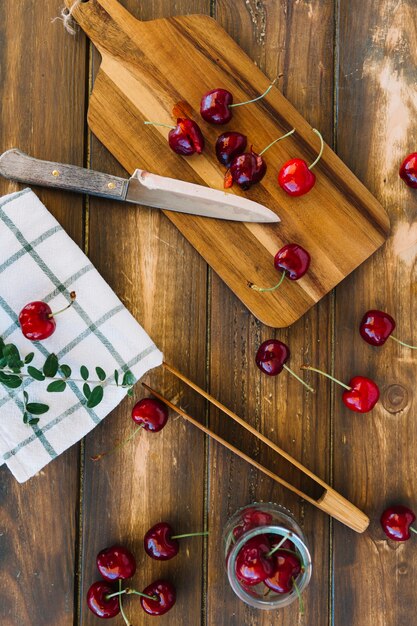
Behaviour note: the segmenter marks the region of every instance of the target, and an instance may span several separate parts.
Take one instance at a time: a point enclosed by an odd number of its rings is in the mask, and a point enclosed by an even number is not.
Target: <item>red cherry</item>
[[[371,411],[378,401],[380,394],[379,389],[375,382],[368,378],[361,376],[356,376],[351,379],[349,383],[350,390],[343,391],[342,399],[346,407],[355,412],[364,413]]]
[[[153,432],[159,432],[165,425],[168,419],[168,410],[166,405],[158,399],[152,398],[144,398],[135,404],[132,410],[132,418],[134,422],[142,426],[145,430]]]
[[[130,435],[108,451],[90,457],[92,461],[98,461],[104,457],[115,452],[129,442],[139,431],[143,429],[153,433],[158,432],[163,429],[168,419],[168,410],[166,405],[158,399],[150,398],[144,398],[134,405],[131,415],[133,421],[140,426]]]
[[[276,78],[269,86],[264,93],[250,100],[233,104],[233,95],[228,91],[222,88],[216,88],[206,93],[202,98],[200,105],[200,111],[201,115],[205,121],[215,124],[225,124],[230,121],[232,114],[232,108],[256,102],[266,96],[276,81]]]
[[[390,507],[383,511],[380,520],[383,529],[386,535],[391,539],[395,541],[407,541],[410,537],[410,530],[416,533],[417,531],[410,525],[415,521],[416,517],[412,510],[405,506],[401,505],[396,505]]]
[[[286,272],[289,279],[294,281],[300,279],[308,270],[310,263],[310,255],[303,247],[294,243],[286,245],[278,251],[274,259],[274,265],[277,270],[282,270]]]
[[[267,166],[261,155],[256,153],[251,150],[251,152],[242,154],[234,158],[230,166],[230,172],[233,182],[235,183],[244,190],[248,190],[252,185],[261,181],[266,172]]]
[[[273,519],[271,515],[267,512],[259,511],[255,509],[247,509],[244,514],[241,523],[234,527],[233,531],[233,535],[236,540],[242,536],[246,532],[254,528],[271,524]]]
[[[52,335],[56,328],[56,323],[49,305],[40,301],[36,301],[27,304],[21,311],[19,315],[19,321],[23,335],[28,339],[32,341],[37,341],[45,339]]]
[[[288,346],[279,340],[272,339],[264,341],[258,349],[255,359],[257,365],[261,371],[270,376],[277,376],[282,370],[284,368],[310,391],[314,394],[315,390],[305,382],[286,365],[286,361],[289,359],[290,353]]]
[[[234,158],[245,151],[247,144],[247,137],[239,132],[230,131],[222,134],[217,139],[215,147],[216,155],[219,162],[224,166],[229,167]]]
[[[394,319],[388,314],[382,311],[376,310],[369,310],[364,315],[359,328],[360,334],[365,341],[371,345],[379,346],[383,345],[394,330],[396,325]]]
[[[319,154],[313,163],[309,166],[305,160],[298,158],[292,159],[286,162],[281,168],[278,175],[278,183],[285,192],[291,196],[300,196],[309,192],[315,184],[316,178],[314,174],[311,170],[318,162],[322,155],[324,147],[324,142],[322,136],[316,129],[312,129],[320,138],[321,145]]]
[[[399,174],[401,178],[409,187],[413,188],[417,188],[417,152],[408,155],[403,162],[400,167]]]
[[[198,125],[193,121],[187,118],[177,118],[177,125],[175,126],[159,122],[145,121],[144,125],[161,126],[166,127],[171,129],[168,135],[168,143],[171,149],[176,153],[185,156],[189,156],[196,153],[200,154],[205,146],[204,138]]]
[[[279,288],[287,274],[289,279],[295,281],[302,277],[308,270],[310,263],[310,256],[308,252],[298,244],[292,244],[288,244],[279,250],[275,256],[274,263],[275,268],[282,271],[281,277],[278,283],[271,287],[259,287],[253,283],[249,283],[249,287],[260,292],[272,292]]]
[[[275,339],[269,339],[271,340],[264,341],[258,349],[256,356],[256,363],[260,370],[269,376],[275,376],[279,374],[290,357],[290,351],[287,345],[280,341]]]
[[[232,110],[230,106],[233,102],[233,95],[228,91],[221,88],[217,88],[206,93],[202,98],[200,105],[200,113],[204,120],[211,123],[220,125],[228,123],[232,117]]]
[[[264,580],[265,585],[276,593],[288,593],[292,590],[294,582],[301,572],[301,564],[299,558],[294,554],[284,551],[279,550],[274,554],[275,564],[275,570],[272,576],[269,577]]]
[[[347,385],[329,374],[321,370],[314,367],[303,365],[300,369],[314,371],[332,380],[346,389],[342,395],[342,400],[346,407],[353,411],[361,413],[365,413],[371,410],[377,402],[380,394],[379,389],[375,382],[367,377],[359,376],[353,377]]]
[[[251,538],[242,546],[236,558],[235,568],[237,577],[241,583],[250,586],[257,585],[273,574],[275,566],[273,559],[267,556],[271,548],[267,535],[258,535]]]
[[[97,556],[96,561],[98,569],[102,577],[107,581],[112,581],[129,579],[135,574],[136,568],[136,560],[132,553],[125,547],[119,545],[115,545],[101,551]]]
[[[204,147],[204,138],[198,125],[192,120],[185,118],[177,118],[177,126],[168,133],[168,141],[169,145],[173,151],[180,155],[189,156],[196,153],[200,154]]]
[[[144,589],[143,593],[144,593],[150,596],[155,596],[155,600],[143,597],[140,598],[140,602],[142,607],[147,614],[154,616],[162,615],[168,612],[174,605],[176,601],[176,594],[175,587],[170,582],[162,580],[157,580]]]
[[[111,618],[116,616],[120,611],[118,595],[108,599],[107,596],[115,592],[114,590],[107,582],[99,581],[92,584],[88,590],[87,595],[87,604],[89,609],[97,616],[101,618]]]
[[[302,159],[296,158],[290,160],[283,165],[278,175],[278,182],[282,189],[288,194],[292,196],[300,196],[309,192],[315,184],[316,179],[315,174],[310,171],[307,163]]]
[[[70,294],[70,303],[62,309],[53,314],[48,304],[40,301],[31,302],[24,306],[19,315],[19,321],[23,335],[31,341],[38,341],[47,338],[52,335],[55,330],[56,326],[55,316],[61,313],[71,307],[76,298],[76,294],[73,290]]]
[[[144,547],[147,554],[152,558],[158,560],[168,560],[176,556],[179,550],[179,543],[177,539],[172,539],[174,532],[171,526],[168,523],[162,522],[155,525],[146,532],[144,539]]]

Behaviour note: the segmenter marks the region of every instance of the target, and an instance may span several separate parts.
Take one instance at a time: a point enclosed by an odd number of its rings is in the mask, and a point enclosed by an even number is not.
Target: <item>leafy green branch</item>
[[[61,393],[65,391],[69,382],[82,384],[82,390],[87,408],[94,408],[100,404],[104,396],[104,388],[108,385],[116,386],[125,389],[128,396],[133,396],[133,386],[136,381],[131,371],[125,371],[120,381],[119,373],[116,369],[112,377],[108,377],[104,369],[98,366],[94,368],[97,378],[90,379],[90,372],[84,364],[79,369],[79,377],[74,377],[70,366],[60,362],[54,353],[49,354],[41,368],[31,365],[35,354],[32,352],[24,357],[20,355],[18,348],[13,344],[6,344],[0,337],[0,383],[11,389],[18,389],[26,379],[41,382],[45,381],[49,383],[45,389],[50,393]],[[40,415],[47,412],[50,408],[48,405],[29,401],[29,396],[26,390],[23,390],[23,403],[24,407],[23,420],[24,424],[35,425],[40,419],[32,416]]]

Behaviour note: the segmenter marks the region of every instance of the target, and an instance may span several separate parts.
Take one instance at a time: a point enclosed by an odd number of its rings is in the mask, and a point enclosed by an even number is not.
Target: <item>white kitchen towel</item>
[[[71,239],[30,189],[25,190],[0,198],[0,336],[6,345],[15,344],[22,358],[34,351],[32,363],[23,366],[19,375],[23,382],[17,389],[9,388],[0,381],[0,463],[5,462],[19,482],[25,481],[94,428],[126,396],[126,390],[114,384],[114,373],[117,369],[120,386],[125,372],[131,371],[136,381],[150,369],[162,364],[162,354],[97,271],[82,251]],[[18,321],[19,311],[30,301],[45,301],[55,312],[70,303],[70,291],[75,291],[77,296],[72,306],[56,318],[56,331],[44,341],[32,342],[23,336]],[[26,376],[28,366],[42,371],[46,358],[51,353],[56,354],[60,365],[67,365],[72,371],[70,378],[79,379],[80,383],[67,380],[65,391],[48,393],[47,387],[51,380],[38,381]],[[103,401],[93,408],[87,408],[83,376],[79,373],[82,364],[89,370],[90,390],[100,384],[104,391]],[[33,424],[24,423],[25,403],[47,404],[50,410],[40,415],[27,415]],[[69,370],[56,372],[55,378],[65,377]],[[7,369],[3,358],[0,362],[3,374]]]

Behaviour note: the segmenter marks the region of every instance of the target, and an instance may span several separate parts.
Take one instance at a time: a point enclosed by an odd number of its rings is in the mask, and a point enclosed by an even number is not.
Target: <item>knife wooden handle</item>
[[[0,175],[19,182],[83,193],[118,200],[125,200],[129,180],[71,165],[51,162],[36,159],[14,148],[3,153],[0,157]]]

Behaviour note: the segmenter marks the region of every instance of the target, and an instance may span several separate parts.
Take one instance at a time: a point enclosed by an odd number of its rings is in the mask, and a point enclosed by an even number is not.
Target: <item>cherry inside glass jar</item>
[[[228,521],[223,534],[226,569],[230,585],[238,597],[252,607],[268,610],[277,609],[298,601],[297,587],[300,594],[308,586],[312,570],[311,555],[303,532],[289,510],[277,504],[269,503],[254,503],[238,510]],[[255,571],[254,577],[250,579],[253,572],[246,574],[245,582],[242,582],[242,555],[255,545],[265,552],[260,559],[266,558],[266,572],[272,559],[277,564],[279,555],[286,556],[297,565],[294,576],[287,586],[270,584],[276,580],[273,574],[264,581],[258,582],[256,576],[260,571]],[[280,549],[268,557],[269,552],[278,544]]]

